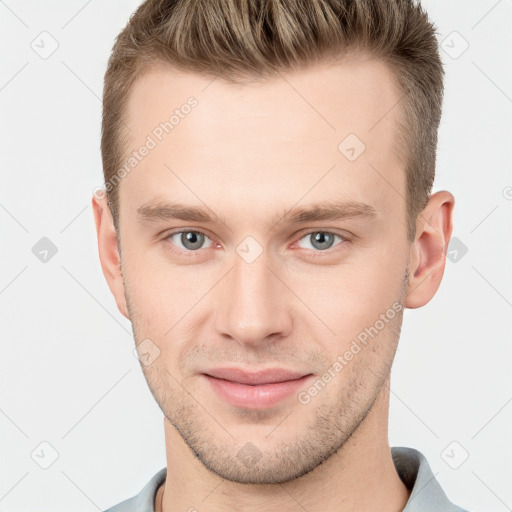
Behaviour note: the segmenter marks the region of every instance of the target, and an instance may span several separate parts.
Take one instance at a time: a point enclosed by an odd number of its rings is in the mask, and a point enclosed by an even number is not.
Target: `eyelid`
[[[184,228],[180,228],[173,231],[168,232],[163,236],[162,240],[168,242],[172,247],[172,251],[173,251],[181,255],[193,256],[202,254],[202,250],[200,249],[194,251],[190,250],[185,250],[178,247],[170,241],[171,237],[177,234],[185,233],[189,232],[198,233],[203,235],[212,241],[212,246],[205,248],[201,249],[208,249],[213,247],[217,242],[205,231],[201,229]]]
[[[308,236],[317,233],[321,233],[328,234],[339,237],[342,241],[327,249],[323,250],[315,250],[305,249],[299,246],[299,248],[319,255],[324,254],[329,254],[333,251],[344,242],[349,242],[351,239],[347,235],[339,233],[335,231],[331,231],[327,229],[318,228],[316,229],[310,229],[299,233],[294,235],[294,237],[297,240],[291,245],[293,246],[298,245],[299,241]]]
[[[176,234],[183,233],[191,232],[195,233],[199,233],[204,235],[212,240],[213,240],[212,236],[205,230],[197,228],[186,228],[181,227],[167,232],[167,230],[163,236],[163,239],[167,239]]]
[[[308,229],[302,230],[294,234],[293,237],[299,239],[303,238],[308,235],[316,233],[325,233],[339,236],[344,240],[350,240],[350,236],[346,233],[342,233],[335,230],[318,228],[313,229],[312,227]]]

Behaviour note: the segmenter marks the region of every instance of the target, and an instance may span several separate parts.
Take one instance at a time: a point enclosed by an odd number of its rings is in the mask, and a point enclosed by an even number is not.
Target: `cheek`
[[[139,343],[147,337],[158,346],[166,368],[171,368],[174,363],[188,347],[187,343],[195,329],[199,329],[202,324],[198,316],[203,314],[206,303],[204,299],[208,291],[219,277],[212,275],[212,270],[197,272],[197,265],[179,266],[171,264],[161,256],[153,257],[148,250],[146,255],[126,252],[131,255],[122,263],[126,287],[126,293],[130,307],[136,339]]]
[[[139,313],[154,319],[161,315],[170,316],[169,321],[185,306],[197,285],[191,277],[191,267],[180,267],[165,259],[163,251],[157,246],[146,247],[145,250],[130,249],[131,245],[126,243],[126,257],[123,257],[123,272],[131,300]]]
[[[371,326],[400,299],[406,265],[406,259],[403,252],[396,249],[388,250],[375,249],[363,251],[357,256],[338,265],[329,267],[311,266],[308,270],[297,268],[288,274],[295,292],[306,304],[313,315],[308,323],[316,322],[319,326],[319,330],[327,336],[326,340],[338,337],[337,348],[349,342],[366,328]]]

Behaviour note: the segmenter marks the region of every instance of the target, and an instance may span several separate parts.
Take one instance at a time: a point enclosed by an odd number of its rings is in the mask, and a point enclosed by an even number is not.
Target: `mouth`
[[[308,374],[282,369],[271,369],[255,372],[249,372],[236,368],[218,368],[201,374],[218,397],[236,407],[248,409],[262,409],[274,406],[294,394],[312,378],[313,374]]]

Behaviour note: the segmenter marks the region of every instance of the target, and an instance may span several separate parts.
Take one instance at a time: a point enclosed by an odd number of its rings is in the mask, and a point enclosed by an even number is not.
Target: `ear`
[[[105,193],[101,195],[104,197],[99,198],[93,195],[92,202],[97,234],[99,255],[101,266],[109,287],[116,301],[119,310],[126,318],[130,319],[126,302],[124,286],[122,277],[121,262],[118,246],[118,241],[111,212],[108,206],[108,199]]]
[[[455,201],[453,195],[446,191],[440,191],[431,195],[425,209],[419,214],[416,224],[416,235],[410,249],[409,272],[410,276],[405,306],[412,309],[423,306],[429,302],[438,290],[444,273],[448,245],[452,232],[452,215]]]

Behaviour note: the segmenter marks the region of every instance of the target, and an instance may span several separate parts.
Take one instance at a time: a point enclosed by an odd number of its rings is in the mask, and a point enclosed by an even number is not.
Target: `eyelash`
[[[215,243],[208,234],[203,231],[194,229],[181,229],[167,234],[164,238],[165,241],[169,241],[171,246],[171,250],[177,254],[181,255],[185,255],[185,257],[194,257],[202,254],[200,249],[194,251],[190,250],[183,250],[175,247],[175,245],[170,241],[171,237],[175,235],[189,232],[201,234],[210,239],[215,245]],[[298,238],[296,243],[306,237],[315,233],[323,233],[332,235],[341,239],[341,242],[332,247],[323,251],[319,250],[312,250],[313,254],[312,257],[320,257],[324,254],[332,254],[336,247],[343,244],[342,242],[348,242],[351,240],[346,236],[333,232],[316,229],[301,234],[300,238]],[[304,249],[309,251],[308,249]]]

